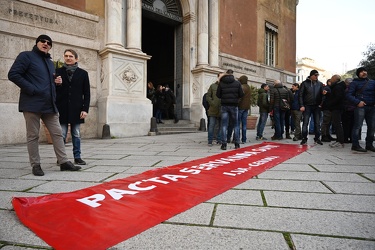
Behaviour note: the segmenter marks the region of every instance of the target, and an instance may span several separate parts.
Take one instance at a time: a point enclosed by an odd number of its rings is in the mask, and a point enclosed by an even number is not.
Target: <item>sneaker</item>
[[[76,166],[72,163],[69,161],[66,162],[60,165],[60,170],[63,171],[77,171],[81,169],[81,167],[80,166]]]
[[[235,149],[241,148],[240,147],[239,143],[235,143]]]
[[[323,145],[323,144],[320,139],[314,139],[315,144]]]
[[[208,146],[211,147],[214,145],[212,143],[208,143]]]
[[[256,139],[257,141],[262,139],[259,139],[262,137],[256,136]]]
[[[365,149],[370,151],[375,152],[375,147],[373,146],[366,146]]]
[[[74,161],[75,164],[82,165],[86,165],[86,162],[84,161],[80,158],[75,158]]]
[[[293,141],[297,141],[301,140],[301,139],[297,137],[293,137]]]
[[[261,137],[260,140],[269,140],[267,138],[263,137]]]
[[[360,146],[352,146],[351,150],[359,152],[366,152],[368,151]]]
[[[301,143],[299,144],[302,145],[306,145],[307,143],[307,139],[302,139]]]
[[[32,172],[34,176],[44,176],[44,174],[43,170],[42,170],[40,165],[36,165],[32,167]]]
[[[221,146],[222,151],[223,150],[227,150],[227,144],[225,143],[224,142]]]

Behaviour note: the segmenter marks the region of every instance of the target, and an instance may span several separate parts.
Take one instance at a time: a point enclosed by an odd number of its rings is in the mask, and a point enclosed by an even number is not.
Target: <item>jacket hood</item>
[[[248,80],[248,77],[244,75],[242,76],[238,79],[241,84],[247,84]]]
[[[222,81],[220,82],[227,83],[225,84],[231,83],[235,81],[235,79],[233,75],[224,75],[220,80]]]

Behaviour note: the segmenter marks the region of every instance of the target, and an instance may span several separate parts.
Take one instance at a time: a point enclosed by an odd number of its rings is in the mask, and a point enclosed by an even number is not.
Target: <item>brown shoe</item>
[[[60,165],[60,170],[63,171],[77,171],[81,169],[81,167],[80,166],[76,166],[72,163],[69,161],[66,162]]]

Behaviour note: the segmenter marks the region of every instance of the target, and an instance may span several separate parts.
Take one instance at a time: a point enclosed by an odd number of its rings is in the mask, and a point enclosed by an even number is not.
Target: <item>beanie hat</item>
[[[359,78],[359,74],[363,71],[366,71],[367,73],[367,69],[363,67],[361,67],[357,69],[356,72],[356,74]]]
[[[310,76],[317,74],[319,74],[319,72],[318,71],[314,69],[315,70],[311,70],[310,72]]]
[[[51,42],[51,48],[52,46],[52,40],[49,36],[45,35],[40,35],[36,40],[36,44],[41,40],[47,40]]]
[[[248,78],[247,76],[243,75],[238,79],[241,84],[247,84]]]
[[[268,84],[263,83],[261,86],[262,89],[264,89],[264,87],[268,86]]]

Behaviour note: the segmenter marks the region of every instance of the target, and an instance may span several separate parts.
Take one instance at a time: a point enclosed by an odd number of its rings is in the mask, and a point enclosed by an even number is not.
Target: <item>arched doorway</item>
[[[152,81],[154,86],[167,84],[174,92],[176,96],[176,113],[180,120],[182,117],[182,47],[182,20],[181,7],[178,1],[148,0],[142,0],[142,51],[152,57],[147,63],[147,82]]]

